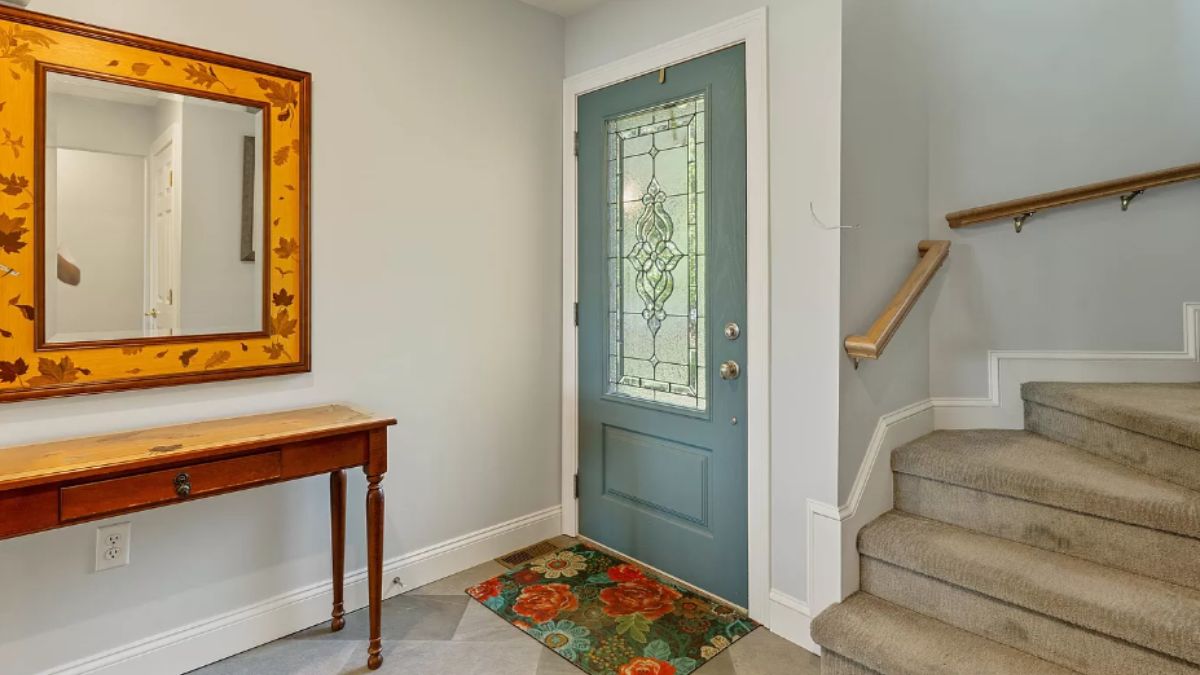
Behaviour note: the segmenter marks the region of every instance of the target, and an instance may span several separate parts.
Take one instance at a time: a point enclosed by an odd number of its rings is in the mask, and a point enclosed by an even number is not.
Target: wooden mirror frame
[[[311,74],[177,44],[83,24],[25,10],[0,5],[0,402],[305,372],[311,371],[309,201],[311,124]],[[263,158],[263,329],[235,334],[153,337],[73,343],[46,343],[43,313],[46,283],[43,173],[45,165],[46,75],[53,72],[233,103],[264,110]]]

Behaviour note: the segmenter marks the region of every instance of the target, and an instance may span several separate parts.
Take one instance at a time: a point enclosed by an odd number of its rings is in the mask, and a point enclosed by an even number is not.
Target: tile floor
[[[384,666],[377,672],[381,675],[584,675],[581,671],[464,594],[465,588],[506,571],[500,564],[490,562],[387,600],[383,607]],[[338,633],[330,633],[325,623],[200,669],[191,675],[365,675],[367,622],[365,610],[347,614],[347,626]],[[697,670],[697,675],[818,675],[819,658],[763,629],[758,629]]]

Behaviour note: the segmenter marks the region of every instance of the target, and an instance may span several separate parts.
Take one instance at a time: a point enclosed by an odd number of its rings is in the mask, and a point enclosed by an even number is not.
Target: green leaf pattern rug
[[[759,625],[731,607],[708,599],[582,543],[535,560],[524,567],[486,581],[467,590],[468,594],[521,630],[591,675],[688,675]]]

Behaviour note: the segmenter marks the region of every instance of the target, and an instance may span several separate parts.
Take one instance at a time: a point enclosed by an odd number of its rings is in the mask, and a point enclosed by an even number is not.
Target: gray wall
[[[880,3],[875,0],[845,0],[843,37],[842,224],[857,228],[842,230],[841,317],[842,335],[864,334],[917,263],[917,242],[927,237],[929,109],[924,45],[929,38],[925,0]],[[865,361],[856,372],[848,358],[841,359],[839,504],[845,503],[879,417],[910,404],[929,398],[929,313],[941,290],[940,280],[934,283],[903,325],[880,361]]]
[[[1187,0],[1055,0],[934,0],[932,4],[929,171],[930,236],[954,241],[931,323],[931,385],[934,396],[982,396],[987,394],[986,355],[988,349],[1080,350],[1181,350],[1181,309],[1183,302],[1200,300],[1196,255],[1200,248],[1200,183],[1150,191],[1123,214],[1116,198],[1051,212],[1031,219],[1019,237],[1009,221],[950,231],[943,217],[949,211],[1199,161],[1200,145],[1200,4]]]
[[[214,0],[207,2],[38,0],[37,10],[305,69],[314,72],[313,189],[313,374],[0,406],[0,445],[341,401],[400,418],[390,435],[385,557],[391,558],[556,505],[559,501],[559,324],[560,289],[562,20],[513,0],[360,0],[349,4],[312,0]],[[328,481],[318,478],[133,515],[132,566],[91,574],[96,523],[0,543],[0,663],[6,673],[33,673],[329,579]],[[365,565],[362,519],[364,480],[351,476],[347,570]]]

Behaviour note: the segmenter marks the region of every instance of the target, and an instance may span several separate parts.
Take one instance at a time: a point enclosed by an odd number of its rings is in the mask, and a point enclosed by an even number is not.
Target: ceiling
[[[562,16],[567,17],[580,13],[597,5],[601,4],[606,0],[521,0],[526,3],[554,13]]]

